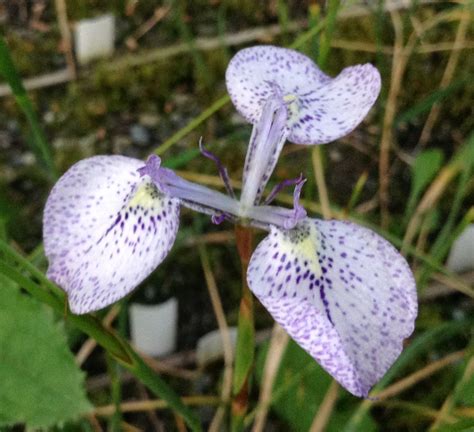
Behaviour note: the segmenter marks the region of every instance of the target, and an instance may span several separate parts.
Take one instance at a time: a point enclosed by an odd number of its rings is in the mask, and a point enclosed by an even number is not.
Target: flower
[[[303,176],[281,182],[262,203],[264,190],[286,140],[305,145],[323,144],[347,134],[359,124],[375,101],[380,89],[380,77],[374,66],[366,65],[345,68],[335,80],[325,75],[306,57],[294,51],[270,46],[259,46],[240,51],[231,61],[226,73],[228,90],[237,109],[254,125],[245,162],[241,197],[236,199],[225,169],[219,159],[201,145],[201,153],[215,162],[227,190],[227,195],[181,178],[174,171],[161,166],[161,159],[153,155],[145,162],[121,156],[97,156],[79,162],[66,172],[54,187],[47,201],[44,214],[44,232],[45,252],[49,262],[48,277],[66,291],[72,312],[80,314],[101,309],[128,294],[162,262],[174,243],[179,223],[180,205],[210,215],[215,224],[227,220],[265,229],[270,233],[258,246],[251,258],[247,275],[248,286],[281,326],[337,380],[349,391],[358,396],[367,396],[369,390],[384,374],[401,352],[403,340],[412,333],[417,312],[416,285],[406,261],[388,242],[370,230],[348,222],[316,220],[308,217],[298,200],[304,183]],[[269,205],[280,190],[294,185],[294,207],[290,209]]]

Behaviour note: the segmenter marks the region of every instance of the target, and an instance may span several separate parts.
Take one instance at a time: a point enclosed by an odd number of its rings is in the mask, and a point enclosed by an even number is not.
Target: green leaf
[[[474,430],[474,419],[464,419],[455,423],[451,423],[447,424],[435,429],[436,432],[473,432]]]
[[[0,34],[0,76],[4,77],[11,88],[14,98],[28,120],[31,134],[31,139],[27,140],[32,150],[38,159],[45,167],[52,178],[58,178],[51,151],[32,104],[28,96],[13,62],[10,52],[2,36]]]
[[[420,101],[407,110],[400,114],[395,120],[395,127],[401,123],[410,121],[416,118],[420,115],[424,113],[429,111],[435,103],[438,103],[448,97],[467,83],[465,79],[459,79],[454,81],[448,86],[444,88],[436,90]]]
[[[336,24],[336,20],[339,9],[341,5],[340,0],[330,0],[327,2],[328,8],[326,18],[326,24],[324,30],[320,36],[320,41],[318,57],[317,62],[320,68],[324,68],[331,48],[331,42],[334,32]]]
[[[466,319],[459,321],[449,321],[428,330],[411,341],[409,345],[403,350],[400,356],[394,364],[379,382],[373,389],[379,391],[387,386],[406,368],[414,363],[418,357],[427,352],[434,346],[452,338],[454,335],[469,331],[473,324],[473,320]],[[358,408],[353,412],[351,417],[344,427],[339,430],[344,432],[357,432],[361,430],[361,423],[363,418],[369,411],[374,401],[367,399],[360,403]]]
[[[312,357],[297,345],[294,341],[290,340],[280,365],[273,389],[273,401],[272,406],[277,414],[295,431],[305,431],[309,430],[315,416],[324,398],[332,379],[315,361]],[[329,432],[335,432],[340,431],[349,418],[356,399],[345,392],[339,391],[340,398],[344,399],[344,403],[338,404],[332,413],[328,424],[325,430]],[[256,369],[257,381],[261,383],[263,376],[263,370],[268,348],[268,342],[261,349],[257,358]],[[366,413],[361,423],[361,430],[369,432],[375,430],[375,425],[371,417]]]
[[[253,306],[251,297],[246,297],[250,301],[247,303],[243,302],[249,309],[241,305],[238,324],[238,329],[236,347],[236,353],[233,383],[233,394],[237,395],[245,384],[249,376],[254,360],[255,338],[255,333],[253,315]]]
[[[126,368],[145,384],[155,395],[167,401],[172,408],[183,417],[193,431],[201,431],[199,420],[187,406],[183,404],[179,397],[141,358],[138,354],[134,352],[127,342],[110,329],[104,328],[100,321],[92,315],[72,315],[68,315],[68,321],[79,329],[93,338],[113,356]],[[57,313],[62,314],[64,309],[63,299],[53,294],[58,288],[52,283],[34,266],[6,243],[0,239],[0,274],[27,290],[32,296],[53,308]],[[10,262],[31,274],[42,283],[42,285],[26,276],[19,270],[11,266]],[[2,260],[2,252],[6,261]]]
[[[22,423],[34,428],[53,426],[78,417],[91,409],[83,388],[83,374],[74,362],[74,358],[68,348],[63,330],[53,319],[53,315],[46,309],[30,297],[24,295],[10,283],[5,283],[5,278],[1,277],[0,286],[0,426]]]
[[[471,168],[474,164],[474,133],[471,133],[467,139],[465,143],[459,150],[453,158],[453,162],[460,162],[463,166]]]
[[[461,385],[457,392],[456,398],[459,405],[466,406],[474,406],[474,374],[468,378],[466,382]]]
[[[413,211],[420,195],[437,173],[441,167],[443,162],[443,154],[441,150],[437,149],[429,149],[418,154],[411,168],[412,174],[412,184],[405,215],[406,222]]]
[[[432,149],[421,152],[416,158],[412,170],[412,187],[413,193],[417,196],[419,195],[434,177],[441,167],[443,160],[443,153],[438,149]]]

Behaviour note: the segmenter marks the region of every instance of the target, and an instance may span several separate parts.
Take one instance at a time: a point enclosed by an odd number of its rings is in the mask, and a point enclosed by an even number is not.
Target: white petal
[[[417,312],[417,299],[415,282],[407,263],[391,244],[370,230],[347,222],[307,219],[292,230],[284,231],[276,228],[261,242],[251,258],[247,278],[251,289],[280,325],[337,380],[350,392],[358,396],[367,396],[370,389],[385,373],[401,353],[403,340],[412,333]]]
[[[44,214],[44,234],[45,252],[49,262],[48,277],[53,280],[68,293],[68,299],[72,312],[80,314],[100,309],[127,295],[160,264],[169,251],[175,239],[179,221],[179,200],[165,196],[152,183],[148,176],[141,177],[137,171],[145,162],[121,156],[97,156],[79,162],[67,171],[55,185],[47,201]]]
[[[230,62],[226,74],[227,87],[232,100],[238,111],[249,121],[254,124],[259,120],[266,102],[277,88],[289,109],[290,117],[289,124],[291,131],[288,140],[300,144],[320,144],[327,143],[348,134],[360,123],[374,103],[380,91],[381,81],[379,71],[369,64],[345,68],[334,80],[327,76],[307,57],[293,50],[271,46],[257,46],[239,51]]]
[[[298,144],[324,144],[335,140],[346,135],[356,128],[366,115],[375,102],[380,91],[381,81],[379,71],[369,63],[346,68],[335,78],[321,87],[308,88],[308,92],[303,96],[298,96],[298,120],[293,125],[289,140]]]

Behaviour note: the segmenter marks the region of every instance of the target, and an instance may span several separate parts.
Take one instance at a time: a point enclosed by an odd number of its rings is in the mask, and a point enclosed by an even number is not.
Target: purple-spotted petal
[[[141,177],[137,170],[144,165],[142,161],[121,156],[97,156],[79,162],[69,169],[55,185],[47,201],[44,213],[44,236],[45,252],[49,262],[48,276],[67,292],[71,311],[80,314],[98,310],[127,295],[160,264],[169,251],[175,239],[179,221],[179,200],[162,194],[147,176]]]
[[[370,230],[348,222],[307,219],[292,230],[287,231],[273,228],[271,232],[258,246],[251,259],[247,276],[249,287],[281,326],[342,385],[354,395],[366,397],[370,389],[387,371],[402,351],[403,340],[412,333],[417,312],[417,299],[415,282],[406,261],[391,244]]]
[[[374,103],[380,91],[381,80],[379,72],[371,64],[359,65],[346,68],[334,79],[327,76],[307,57],[293,50],[271,46],[257,46],[239,51],[230,62],[226,72],[226,81],[229,94],[238,111],[251,123],[257,123],[267,100],[277,92],[288,107],[290,132],[288,140],[298,144],[324,144],[348,134],[360,123]]]

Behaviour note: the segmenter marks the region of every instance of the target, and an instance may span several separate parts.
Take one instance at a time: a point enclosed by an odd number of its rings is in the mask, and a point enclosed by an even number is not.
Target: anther
[[[230,183],[230,178],[229,178],[227,169],[224,166],[219,158],[214,154],[205,148],[203,143],[202,136],[199,140],[199,148],[202,155],[211,160],[214,161],[218,169],[221,178],[223,182],[227,192],[231,197],[235,199],[236,197],[232,187]]]
[[[284,180],[275,186],[270,193],[266,199],[263,204],[266,205],[270,204],[273,201],[280,191],[286,187],[300,184],[302,182],[304,183],[306,180],[303,181],[303,176],[302,174],[297,178]]]

